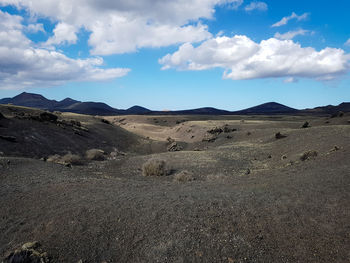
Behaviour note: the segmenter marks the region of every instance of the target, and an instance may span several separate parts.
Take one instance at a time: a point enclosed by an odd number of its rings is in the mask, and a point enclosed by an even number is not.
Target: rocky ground
[[[0,204],[0,258],[7,262],[21,262],[19,258],[31,258],[32,262],[262,262],[350,262],[350,116],[346,114],[340,117],[284,116],[118,116],[104,118],[64,113],[54,113],[55,117],[38,110],[11,106],[0,106]],[[164,160],[166,173],[161,176],[142,176],[143,165],[151,159]],[[72,158],[62,158],[68,154],[79,157],[79,162]],[[95,150],[87,154],[88,149]]]

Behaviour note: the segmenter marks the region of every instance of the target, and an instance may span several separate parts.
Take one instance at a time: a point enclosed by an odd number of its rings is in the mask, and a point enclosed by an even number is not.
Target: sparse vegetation
[[[35,241],[36,242],[30,242],[26,243],[19,249],[17,249],[7,255],[3,262],[4,263],[18,263],[22,262],[29,263],[49,263],[50,261],[49,257],[48,257],[47,253],[42,251],[41,246],[39,242]]]
[[[49,112],[44,112],[39,115],[39,120],[42,121],[56,122],[58,118],[59,117]]]
[[[218,127],[215,127],[207,131],[209,134],[218,135],[223,132],[223,129]]]
[[[187,182],[196,180],[196,179],[193,174],[193,173],[190,172],[186,170],[184,170],[174,175],[174,181],[181,182]]]
[[[228,133],[233,132],[238,130],[235,128],[228,128],[230,127],[226,124],[225,126],[224,124],[223,131],[224,133]]]
[[[106,124],[111,124],[110,121],[109,121],[105,119],[101,119],[101,123],[102,122]]]
[[[100,149],[91,149],[86,151],[85,156],[87,160],[91,160],[102,161],[106,159],[106,156],[104,151]]]
[[[342,111],[338,111],[340,112],[336,112],[331,115],[331,118],[339,117],[343,117],[344,116],[344,112]]]
[[[144,163],[142,167],[142,172],[143,176],[163,176],[167,175],[168,171],[167,170],[165,161],[160,159],[151,159]]]
[[[206,134],[202,140],[204,142],[214,142],[217,138],[215,135],[207,134]]]
[[[318,154],[318,152],[314,150],[310,150],[310,151],[305,152],[301,155],[300,160],[303,161],[310,160],[308,159],[315,158]]]
[[[176,141],[172,138],[170,137],[166,137],[168,138],[166,139],[169,144],[170,142],[170,144]]]
[[[334,152],[340,150],[340,147],[339,147],[335,145],[330,151],[330,152]]]
[[[182,146],[179,145],[175,142],[171,143],[167,148],[167,151],[172,152],[177,151],[181,151],[183,149]]]
[[[277,139],[281,139],[287,137],[287,135],[282,134],[279,132],[278,131],[275,135],[276,140]]]
[[[310,126],[308,121],[305,121],[303,125],[302,124],[301,128],[309,128]]]
[[[68,153],[62,156],[61,156],[57,154],[50,156],[47,159],[48,162],[52,162],[65,165],[83,165],[84,163],[83,159],[78,155],[76,154]]]

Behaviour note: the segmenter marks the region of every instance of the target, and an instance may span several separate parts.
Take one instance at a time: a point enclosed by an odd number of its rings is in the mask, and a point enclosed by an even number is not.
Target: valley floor
[[[210,117],[196,116],[118,116],[105,118],[110,124],[102,123],[97,117],[63,114],[60,119],[74,118],[87,128],[82,137],[66,127],[64,131],[66,141],[76,141],[83,150],[72,147],[66,150],[83,155],[85,140],[92,144],[86,147],[102,148],[107,153],[116,148],[124,153],[103,161],[85,161],[83,165],[66,165],[44,161],[49,152],[36,150],[33,157],[26,149],[21,156],[21,148],[8,141],[0,140],[2,155],[0,159],[0,258],[4,258],[28,241],[40,241],[40,250],[47,253],[49,262],[158,262],[350,262],[350,130],[349,115],[335,118],[300,116],[253,116],[249,117],[227,116]],[[0,135],[14,135],[20,140],[20,134],[10,130],[20,124],[35,128],[35,135],[41,134],[41,124],[47,131],[51,129],[59,133],[57,123],[39,123],[15,117],[5,111],[6,120],[0,128]],[[170,174],[164,176],[142,176],[142,165],[150,159],[160,159],[165,161]],[[185,171],[191,175],[190,180],[178,181],[176,175]],[[167,151],[174,139],[179,151]],[[23,141],[23,145],[32,145],[34,139],[29,138]],[[309,128],[300,128],[306,120],[310,123]],[[88,138],[92,135],[96,138],[105,138],[106,143],[101,139],[94,141]],[[64,153],[64,146],[54,154]],[[275,138],[277,132],[286,137]],[[11,153],[12,146],[16,154]]]

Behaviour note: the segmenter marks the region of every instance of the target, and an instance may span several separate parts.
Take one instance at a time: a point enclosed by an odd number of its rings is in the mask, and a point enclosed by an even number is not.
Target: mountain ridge
[[[231,111],[219,109],[211,107],[205,107],[193,109],[169,111],[154,111],[138,105],[133,106],[125,110],[123,109],[116,109],[103,102],[84,102],[72,99],[73,98],[66,98],[60,101],[50,100],[39,94],[23,92],[11,98],[6,98],[0,99],[0,104],[11,104],[15,105],[42,109],[52,111],[72,112],[74,113],[94,115],[236,115],[261,115],[294,114],[333,114],[340,111],[346,112],[350,112],[350,102],[344,102],[336,106],[332,105],[322,106],[309,109],[298,110],[276,102],[269,102],[245,109],[237,111]]]

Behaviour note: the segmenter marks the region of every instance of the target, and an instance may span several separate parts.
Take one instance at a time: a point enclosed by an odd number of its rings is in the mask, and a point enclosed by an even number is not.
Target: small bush
[[[176,142],[175,141],[173,138],[169,137],[166,139],[169,144],[174,143],[172,142]]]
[[[85,154],[86,159],[91,160],[102,161],[106,159],[105,152],[103,150],[99,149],[89,149],[91,150],[87,150]]]
[[[39,120],[42,121],[56,122],[58,118],[57,116],[49,112],[44,112],[39,115]]]
[[[83,159],[78,155],[69,153],[62,156],[61,156],[57,154],[50,156],[47,159],[48,162],[53,162],[65,165],[82,165],[84,164]]]
[[[223,131],[223,129],[218,127],[214,127],[216,128],[213,128],[207,131],[209,134],[218,135],[222,133]]]
[[[195,179],[194,175],[190,172],[185,170],[183,171],[182,171],[176,174],[175,175],[173,180],[179,182],[185,182],[194,181]]]
[[[340,150],[340,147],[339,147],[335,145],[330,151],[330,152],[334,152]]]
[[[306,128],[310,127],[309,122],[305,121],[307,122],[303,122],[305,123],[300,127],[302,128]]]
[[[277,139],[281,139],[287,137],[287,136],[282,134],[279,132],[275,134],[275,138]]]
[[[167,151],[173,152],[176,151],[181,151],[183,148],[175,142],[171,143],[167,148]]]
[[[105,119],[101,119],[101,123],[102,122],[106,124],[111,124],[110,121],[109,121]]]
[[[63,156],[62,155],[62,160],[65,164],[76,165],[82,165],[84,163],[82,158],[78,155],[69,153],[67,154]]]
[[[313,150],[309,151],[308,151],[302,154],[300,158],[301,161],[305,161],[315,157],[318,155],[318,152]]]
[[[156,159],[151,159],[144,163],[142,167],[142,172],[143,176],[163,176],[167,175],[167,173],[166,164],[164,160]]]
[[[57,154],[53,155],[50,155],[52,156],[47,157],[46,161],[49,162],[60,163],[61,156]]]

